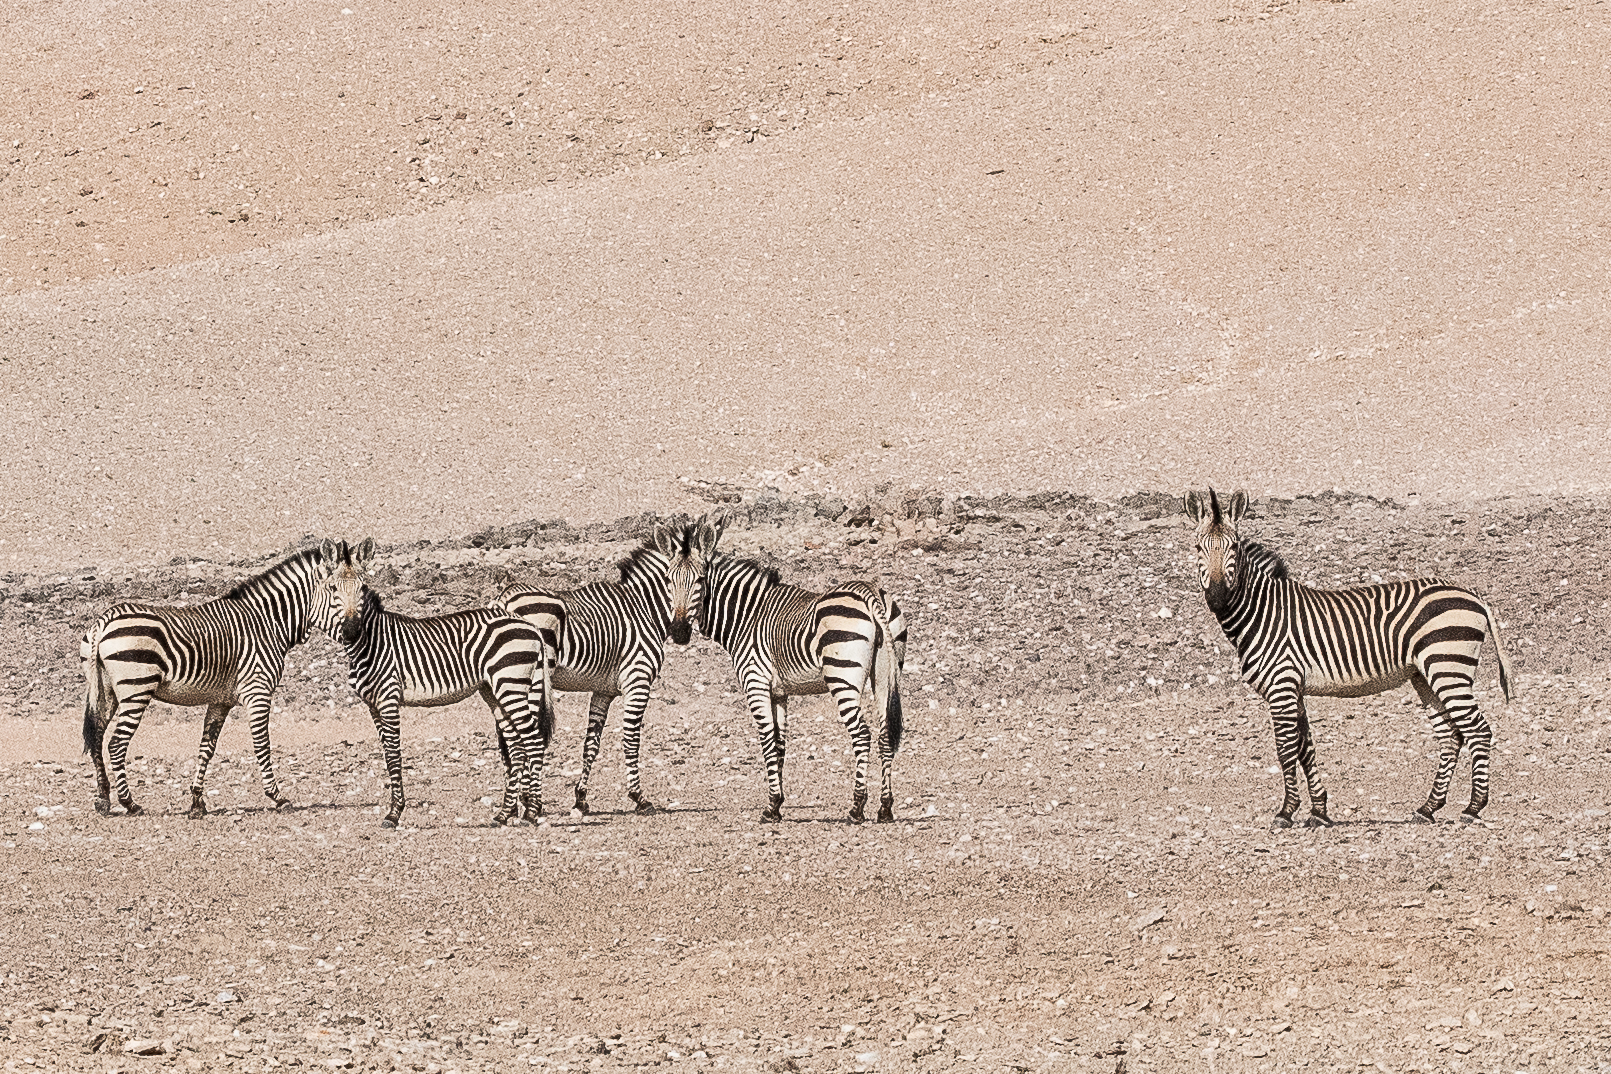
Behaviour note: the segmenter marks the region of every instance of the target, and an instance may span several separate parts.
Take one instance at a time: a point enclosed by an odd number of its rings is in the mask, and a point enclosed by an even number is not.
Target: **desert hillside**
[[[312,531],[429,539],[528,518],[600,519],[689,505],[688,480],[856,494],[884,481],[964,492],[1067,490],[1096,495],[1215,482],[1279,495],[1339,488],[1412,500],[1603,491],[1608,192],[1607,14],[1602,6],[1215,3],[1131,4],[1084,13],[1018,6],[688,7],[650,22],[631,4],[528,10],[494,4],[179,8],[157,2],[78,10],[24,3],[5,16],[8,156],[0,162],[0,366],[7,381],[0,564],[21,567],[263,553]]]

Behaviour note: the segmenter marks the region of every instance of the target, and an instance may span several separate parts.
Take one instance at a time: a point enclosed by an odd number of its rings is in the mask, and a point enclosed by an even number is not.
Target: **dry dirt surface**
[[[546,785],[550,822],[538,828],[486,828],[501,774],[486,712],[473,703],[404,720],[409,808],[397,833],[378,829],[384,767],[329,641],[296,650],[273,724],[279,771],[298,810],[266,811],[245,731],[232,723],[210,776],[213,816],[185,820],[198,714],[158,707],[134,741],[139,818],[95,816],[89,763],[77,754],[76,637],[111,587],[152,597],[204,599],[256,564],[184,562],[127,576],[5,578],[0,639],[25,662],[7,683],[13,713],[0,772],[0,833],[12,883],[0,899],[1,1051],[51,1069],[393,1069],[1104,1070],[1604,1070],[1611,1053],[1607,786],[1611,781],[1604,569],[1611,545],[1605,509],[1557,500],[1499,501],[1453,512],[1336,495],[1261,503],[1247,528],[1286,553],[1297,578],[1326,585],[1436,571],[1474,586],[1498,608],[1519,696],[1504,705],[1489,651],[1478,694],[1497,729],[1493,800],[1478,826],[1407,824],[1429,783],[1437,746],[1408,689],[1372,699],[1313,704],[1337,827],[1268,832],[1279,791],[1267,714],[1244,686],[1195,586],[1177,500],[1148,494],[1110,505],[1074,495],[984,499],[919,497],[879,507],[758,496],[730,505],[734,550],[775,560],[801,584],[879,576],[905,607],[913,633],[903,683],[908,732],[897,766],[897,824],[850,826],[846,738],[825,699],[794,704],[785,823],[765,826],[759,752],[724,655],[707,641],[673,652],[648,714],[645,787],[661,812],[632,815],[613,732],[594,779],[595,815],[566,816],[586,706],[566,694]],[[517,525],[443,543],[382,548],[377,579],[396,607],[419,611],[480,603],[509,575],[570,583],[606,572],[646,520],[589,526]]]
[[[1611,316],[1611,3],[1132,0],[1072,9],[1045,3],[584,4],[9,0],[0,6],[0,894],[0,1069],[922,1069],[1603,1071],[1611,1067],[1606,660]],[[723,656],[704,642],[674,653],[650,709],[646,785],[663,809],[486,829],[498,769],[476,706],[409,716],[406,828],[380,832],[377,744],[327,640],[296,651],[273,718],[278,766],[300,809],[265,813],[244,731],[231,725],[209,782],[217,816],[183,820],[199,716],[159,707],[135,739],[144,817],[97,818],[79,742],[78,632],[111,599],[200,601],[314,537],[378,537],[387,557],[375,583],[404,611],[480,605],[510,576],[570,585],[602,576],[656,514],[731,510],[729,543],[806,583],[878,575],[912,620],[896,825],[849,827],[845,739],[821,700],[795,705],[786,823],[763,828],[757,750]],[[1211,482],[1255,494],[1255,529],[1317,585],[1437,572],[1475,586],[1500,609],[1520,695],[1506,708],[1488,654],[1478,686],[1498,730],[1494,799],[1478,827],[1403,825],[1430,781],[1434,741],[1407,694],[1315,705],[1337,828],[1274,834],[1270,731],[1192,585],[1176,496]],[[566,698],[547,800],[568,804],[583,702]],[[612,734],[592,797],[605,806],[624,777]]]

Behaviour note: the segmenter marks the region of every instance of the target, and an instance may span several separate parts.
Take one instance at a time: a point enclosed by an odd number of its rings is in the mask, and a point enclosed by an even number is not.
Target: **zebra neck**
[[[220,598],[235,601],[260,613],[269,621],[287,651],[306,641],[311,627],[310,615],[313,583],[313,562],[318,556],[318,550],[305,550],[294,555],[267,570],[236,585]]]
[[[750,619],[765,593],[780,582],[776,571],[748,560],[733,559],[719,554],[710,560],[707,570],[703,606],[700,617],[700,630],[726,649]]]

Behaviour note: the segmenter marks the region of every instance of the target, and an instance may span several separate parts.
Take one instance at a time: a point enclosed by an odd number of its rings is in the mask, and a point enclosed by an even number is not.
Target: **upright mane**
[[[781,574],[778,568],[755,559],[722,555],[719,558],[725,568],[730,572],[762,577],[769,586],[782,584]]]
[[[383,613],[384,609],[380,594],[365,584],[362,590],[362,598],[361,617],[366,621]]]
[[[265,594],[279,588],[278,584],[295,579],[305,579],[312,576],[314,566],[321,556],[320,548],[315,547],[300,551],[260,573],[243,580],[223,594],[224,598],[242,600]]]
[[[1251,574],[1255,573],[1276,581],[1285,581],[1289,579],[1288,569],[1282,557],[1276,552],[1256,542],[1245,540],[1240,543],[1239,559],[1246,573]]]
[[[665,564],[663,556],[652,544],[647,542],[634,549],[618,562],[619,580],[623,583],[629,582],[634,575],[645,575],[664,571]]]

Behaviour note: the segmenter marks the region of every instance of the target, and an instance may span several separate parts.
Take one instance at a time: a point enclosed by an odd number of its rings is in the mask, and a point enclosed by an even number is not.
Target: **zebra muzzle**
[[[690,622],[685,614],[678,617],[673,618],[670,630],[670,637],[677,645],[686,645],[690,642],[692,630]]]
[[[355,642],[359,639],[361,625],[357,617],[347,617],[341,623],[340,635],[343,643],[350,644]]]

